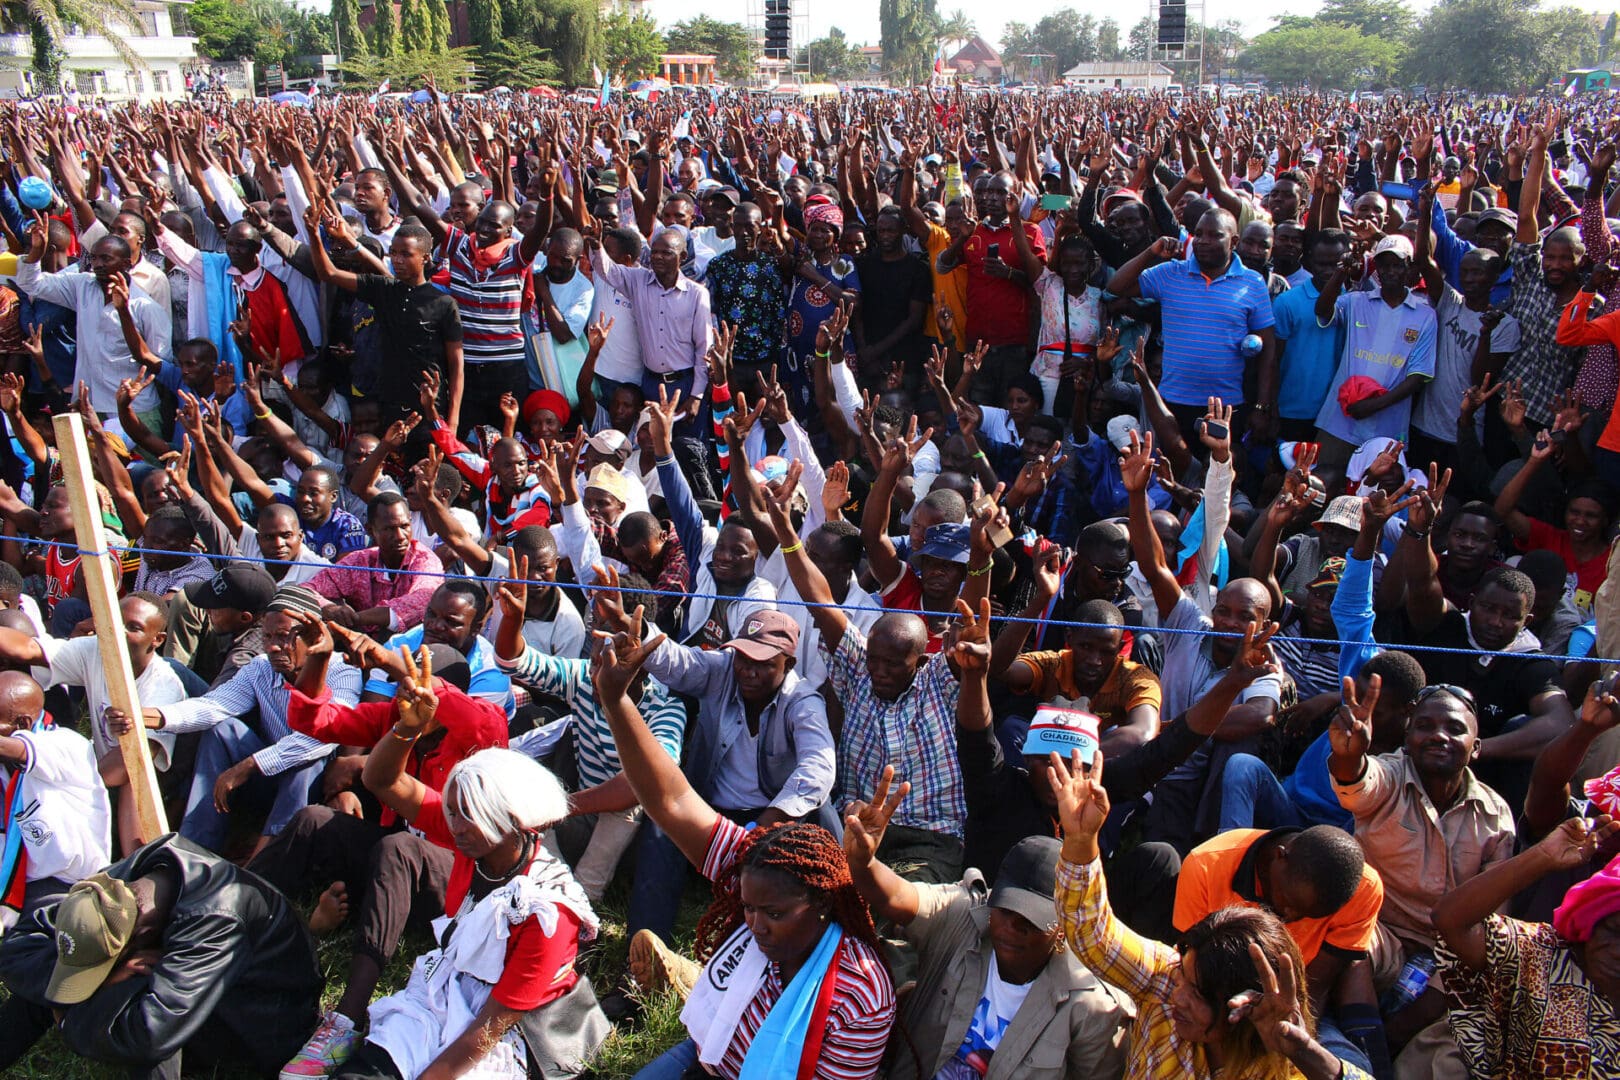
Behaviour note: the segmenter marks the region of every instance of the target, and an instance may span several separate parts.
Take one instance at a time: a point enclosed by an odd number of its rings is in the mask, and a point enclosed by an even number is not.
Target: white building
[[[1139,88],[1148,89],[1165,89],[1173,82],[1173,71],[1169,68],[1156,62],[1097,62],[1078,64],[1062,74],[1064,85],[1078,88],[1099,90]]]
[[[176,35],[170,7],[184,8],[191,0],[176,0],[172,3],[153,0],[135,0],[140,24],[123,39],[131,51],[144,61],[144,67],[132,68],[122,59],[107,38],[70,29],[61,44],[65,55],[61,67],[64,86],[83,94],[118,99],[180,98],[186,94],[185,71],[196,67],[195,37]],[[17,59],[0,72],[0,96],[15,96],[32,58],[32,39],[25,27],[19,32],[0,34],[0,57]],[[61,88],[40,86],[35,81],[31,90],[40,94],[52,94]]]

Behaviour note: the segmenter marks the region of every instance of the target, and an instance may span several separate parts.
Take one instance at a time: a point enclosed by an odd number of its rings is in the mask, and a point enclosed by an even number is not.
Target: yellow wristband
[[[993,562],[987,563],[980,569],[969,569],[967,573],[968,577],[977,577],[986,575],[990,573],[993,567]]]
[[[269,418],[274,414],[269,410],[268,409],[254,413],[254,417],[258,419],[264,419]]]
[[[802,541],[796,540],[792,545],[780,547],[780,552],[784,555],[791,554],[800,550],[803,548]]]

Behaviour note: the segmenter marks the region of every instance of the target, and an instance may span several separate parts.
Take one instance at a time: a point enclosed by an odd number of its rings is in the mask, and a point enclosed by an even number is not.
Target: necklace
[[[500,883],[508,880],[531,861],[532,843],[532,835],[525,833],[523,837],[522,846],[517,860],[513,866],[503,874],[491,875],[485,871],[480,860],[475,860],[474,865],[475,872],[483,880],[494,883]]]

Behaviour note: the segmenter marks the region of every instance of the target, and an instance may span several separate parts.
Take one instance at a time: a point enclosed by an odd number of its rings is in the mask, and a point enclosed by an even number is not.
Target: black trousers
[[[318,804],[301,810],[281,833],[249,864],[249,868],[290,897],[296,896],[313,882],[321,885],[343,880],[348,890],[355,926],[354,951],[372,957],[384,968],[392,958],[408,925],[424,926],[443,912],[453,854],[402,828],[386,828]]]

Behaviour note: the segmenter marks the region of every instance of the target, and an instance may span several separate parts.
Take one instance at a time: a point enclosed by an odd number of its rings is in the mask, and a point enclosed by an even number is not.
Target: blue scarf
[[[231,363],[239,385],[245,378],[241,352],[229,330],[229,324],[237,316],[237,299],[235,287],[229,274],[230,263],[228,255],[210,252],[198,252],[203,266],[203,283],[205,288],[207,319],[207,337],[215,344],[220,360]]]
[[[805,1042],[821,991],[822,984],[836,960],[844,931],[835,923],[830,923],[817,946],[786,988],[751,1041],[739,1074],[739,1080],[781,1080],[798,1076]],[[829,976],[836,979],[836,971]]]

